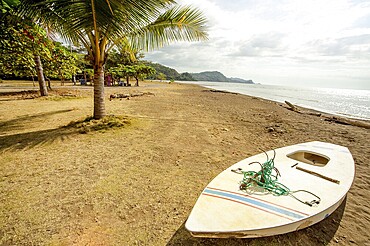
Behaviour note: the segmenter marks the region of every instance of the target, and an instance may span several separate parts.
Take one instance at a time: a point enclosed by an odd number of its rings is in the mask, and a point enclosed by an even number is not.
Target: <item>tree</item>
[[[0,5],[1,7],[1,13],[0,24],[2,32],[0,34],[0,48],[2,55],[0,59],[0,63],[1,67],[0,71],[4,74],[14,74],[17,76],[33,76],[37,74],[39,83],[41,96],[47,96],[48,94],[43,74],[43,70],[40,56],[49,56],[50,54],[49,50],[52,44],[52,42],[46,37],[46,33],[43,29],[36,25],[29,19],[22,18],[14,14],[18,6],[18,1],[12,0],[2,0]]]
[[[83,49],[77,48],[77,58],[76,65],[78,68],[78,73],[82,73],[84,81],[87,81],[87,76],[93,75],[93,72],[92,67],[87,55],[83,53],[85,51],[84,47]],[[91,72],[92,70],[92,74]]]
[[[77,56],[71,52],[66,48],[57,42],[53,42],[46,37],[46,32],[42,29],[34,24],[30,21],[25,20],[13,15],[7,15],[0,19],[0,26],[2,31],[0,34],[0,50],[3,55],[0,58],[0,74],[18,77],[32,77],[37,75],[42,79],[48,77],[61,79],[62,83],[66,79],[70,79],[77,71]],[[40,87],[41,95],[47,95],[46,85],[41,82]]]
[[[134,76],[135,72],[134,67],[132,66],[126,65],[128,66],[120,66],[121,72],[126,79],[126,84],[127,86],[131,86],[130,83],[130,77]]]
[[[156,73],[156,70],[153,68],[149,66],[147,66],[143,64],[133,65],[134,72],[133,76],[136,80],[136,86],[139,86],[139,79],[143,79],[147,77],[148,76],[152,75]]]
[[[105,68],[109,69],[113,67],[117,67],[119,64],[124,65],[133,65],[139,63],[140,63],[140,59],[144,58],[144,54],[137,51],[121,49],[119,50],[113,50],[109,52],[108,57],[109,58],[106,63]]]
[[[42,22],[47,23],[69,40],[83,44],[87,50],[94,70],[94,109],[93,118],[99,119],[105,116],[104,88],[104,68],[109,50],[116,46],[148,50],[160,47],[174,41],[198,41],[207,39],[205,28],[205,19],[199,10],[188,7],[179,7],[174,0],[137,0],[133,1],[111,0],[87,0],[83,1],[63,0],[21,0],[22,14],[35,18]]]
[[[136,80],[135,86],[139,86],[139,79],[142,79],[154,72],[155,74],[155,69],[145,65],[140,59],[144,58],[144,54],[138,51],[131,50],[127,50],[127,46],[126,49],[114,50],[109,53],[109,59],[108,59],[105,67],[113,77],[112,77],[114,82],[114,76],[118,75],[114,71],[121,69],[125,70],[127,75],[126,78],[126,84],[130,85],[129,84],[129,78],[133,76]],[[114,73],[113,75],[111,71]],[[121,73],[122,75],[122,70]]]
[[[51,51],[51,55],[44,60],[44,64],[45,74],[46,77],[57,78],[61,79],[61,84],[63,85],[66,79],[72,79],[72,76],[81,70],[78,67],[78,59],[77,54],[75,54],[65,47],[58,42],[54,42],[54,45]]]
[[[164,73],[160,73],[157,75],[157,79],[159,79],[161,81],[167,79],[166,75]]]
[[[124,77],[123,73],[120,68],[121,67],[112,67],[108,69],[109,74],[113,77],[112,78],[113,84],[116,81],[120,82],[120,79]]]
[[[23,33],[23,29],[19,22],[13,24],[12,18],[9,15],[0,19],[0,26],[1,30],[0,35],[0,51],[2,55],[0,57],[0,75],[29,76],[36,76],[34,57],[32,49],[31,40]]]

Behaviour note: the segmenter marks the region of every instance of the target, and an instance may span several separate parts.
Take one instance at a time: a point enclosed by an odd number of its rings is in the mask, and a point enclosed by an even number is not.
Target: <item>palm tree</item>
[[[199,41],[208,39],[205,27],[206,21],[201,12],[188,6],[182,7],[178,6],[174,0],[50,0],[21,0],[21,14],[34,18],[41,23],[46,23],[61,34],[64,39],[81,44],[85,47],[94,69],[94,118],[99,119],[105,117],[104,86],[104,65],[107,60],[108,52],[113,48],[118,46],[134,50],[140,49],[149,50],[161,47],[174,41]]]

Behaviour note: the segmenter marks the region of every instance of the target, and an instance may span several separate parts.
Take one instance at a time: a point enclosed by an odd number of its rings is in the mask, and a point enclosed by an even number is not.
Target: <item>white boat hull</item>
[[[255,161],[265,162],[267,157],[264,153],[250,157],[235,164],[221,173],[207,185],[198,199],[185,225],[186,229],[195,237],[225,238],[235,237],[240,238],[247,238],[262,237],[286,233],[302,229],[312,225],[326,218],[338,208],[343,201],[354,179],[355,169],[352,156],[347,148],[332,144],[320,142],[311,142],[276,149],[275,166],[281,174],[278,181],[293,190],[307,190],[321,198],[321,203],[310,206],[299,201],[290,196],[278,196],[257,190],[250,190],[244,191],[239,189],[240,182],[243,178],[243,175],[231,171],[240,168],[246,171],[257,171],[261,168],[258,164],[248,165]],[[312,200],[314,196],[301,192],[299,198],[304,201]],[[273,152],[269,151],[268,155],[272,158]]]

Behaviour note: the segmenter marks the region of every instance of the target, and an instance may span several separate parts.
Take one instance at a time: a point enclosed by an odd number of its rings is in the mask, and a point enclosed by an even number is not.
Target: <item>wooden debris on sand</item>
[[[284,102],[288,105],[288,109],[293,111],[296,112],[301,113],[296,106],[287,101]]]
[[[344,118],[336,116],[325,116],[325,119],[323,120],[340,124],[356,126],[361,127],[368,129],[370,129],[370,122],[363,121],[359,120]]]
[[[148,92],[145,92],[141,93],[133,93],[129,94],[131,93],[123,94],[111,94],[109,98],[109,100],[111,100],[115,98],[121,98],[119,99],[126,98],[135,97],[147,95],[155,95],[154,93]]]
[[[351,119],[343,117],[328,115],[322,114],[322,113],[307,111],[303,111],[299,110],[296,106],[291,103],[287,101],[284,102],[288,105],[288,109],[298,113],[312,115],[320,117],[323,117],[325,121],[333,122],[336,123],[340,124],[356,126],[361,127],[368,129],[370,129],[370,122],[368,122],[364,120],[359,120]]]
[[[238,93],[221,90],[211,89],[209,90],[204,90],[204,92],[210,92],[217,93],[232,94],[237,95]]]

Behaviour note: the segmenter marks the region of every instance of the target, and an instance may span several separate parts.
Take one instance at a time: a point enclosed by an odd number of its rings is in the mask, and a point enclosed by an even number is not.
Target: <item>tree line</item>
[[[44,77],[48,82],[48,88],[51,88],[50,79],[60,79],[62,85],[67,79],[76,84],[76,75],[78,75],[86,81],[88,78],[93,76],[93,70],[91,65],[86,59],[86,52],[83,47],[67,47],[60,42],[54,41],[48,37],[47,31],[43,28],[34,24],[30,21],[8,13],[0,17],[0,50],[3,55],[0,58],[0,76],[5,79],[8,78],[16,79],[25,78],[33,78],[37,77],[36,63],[38,62],[42,67]],[[135,85],[139,86],[139,79],[143,79],[150,75],[152,79],[163,79],[163,75],[156,76],[156,71],[153,67],[146,65],[149,62],[141,60],[144,55],[136,53],[132,59],[131,54],[126,51],[116,49],[109,53],[109,59],[105,66],[107,71],[107,75],[111,76],[114,82],[119,83],[122,77],[126,80],[126,85],[129,84],[129,79],[133,77],[136,81]],[[35,54],[39,54],[40,59],[39,63],[35,58]]]

